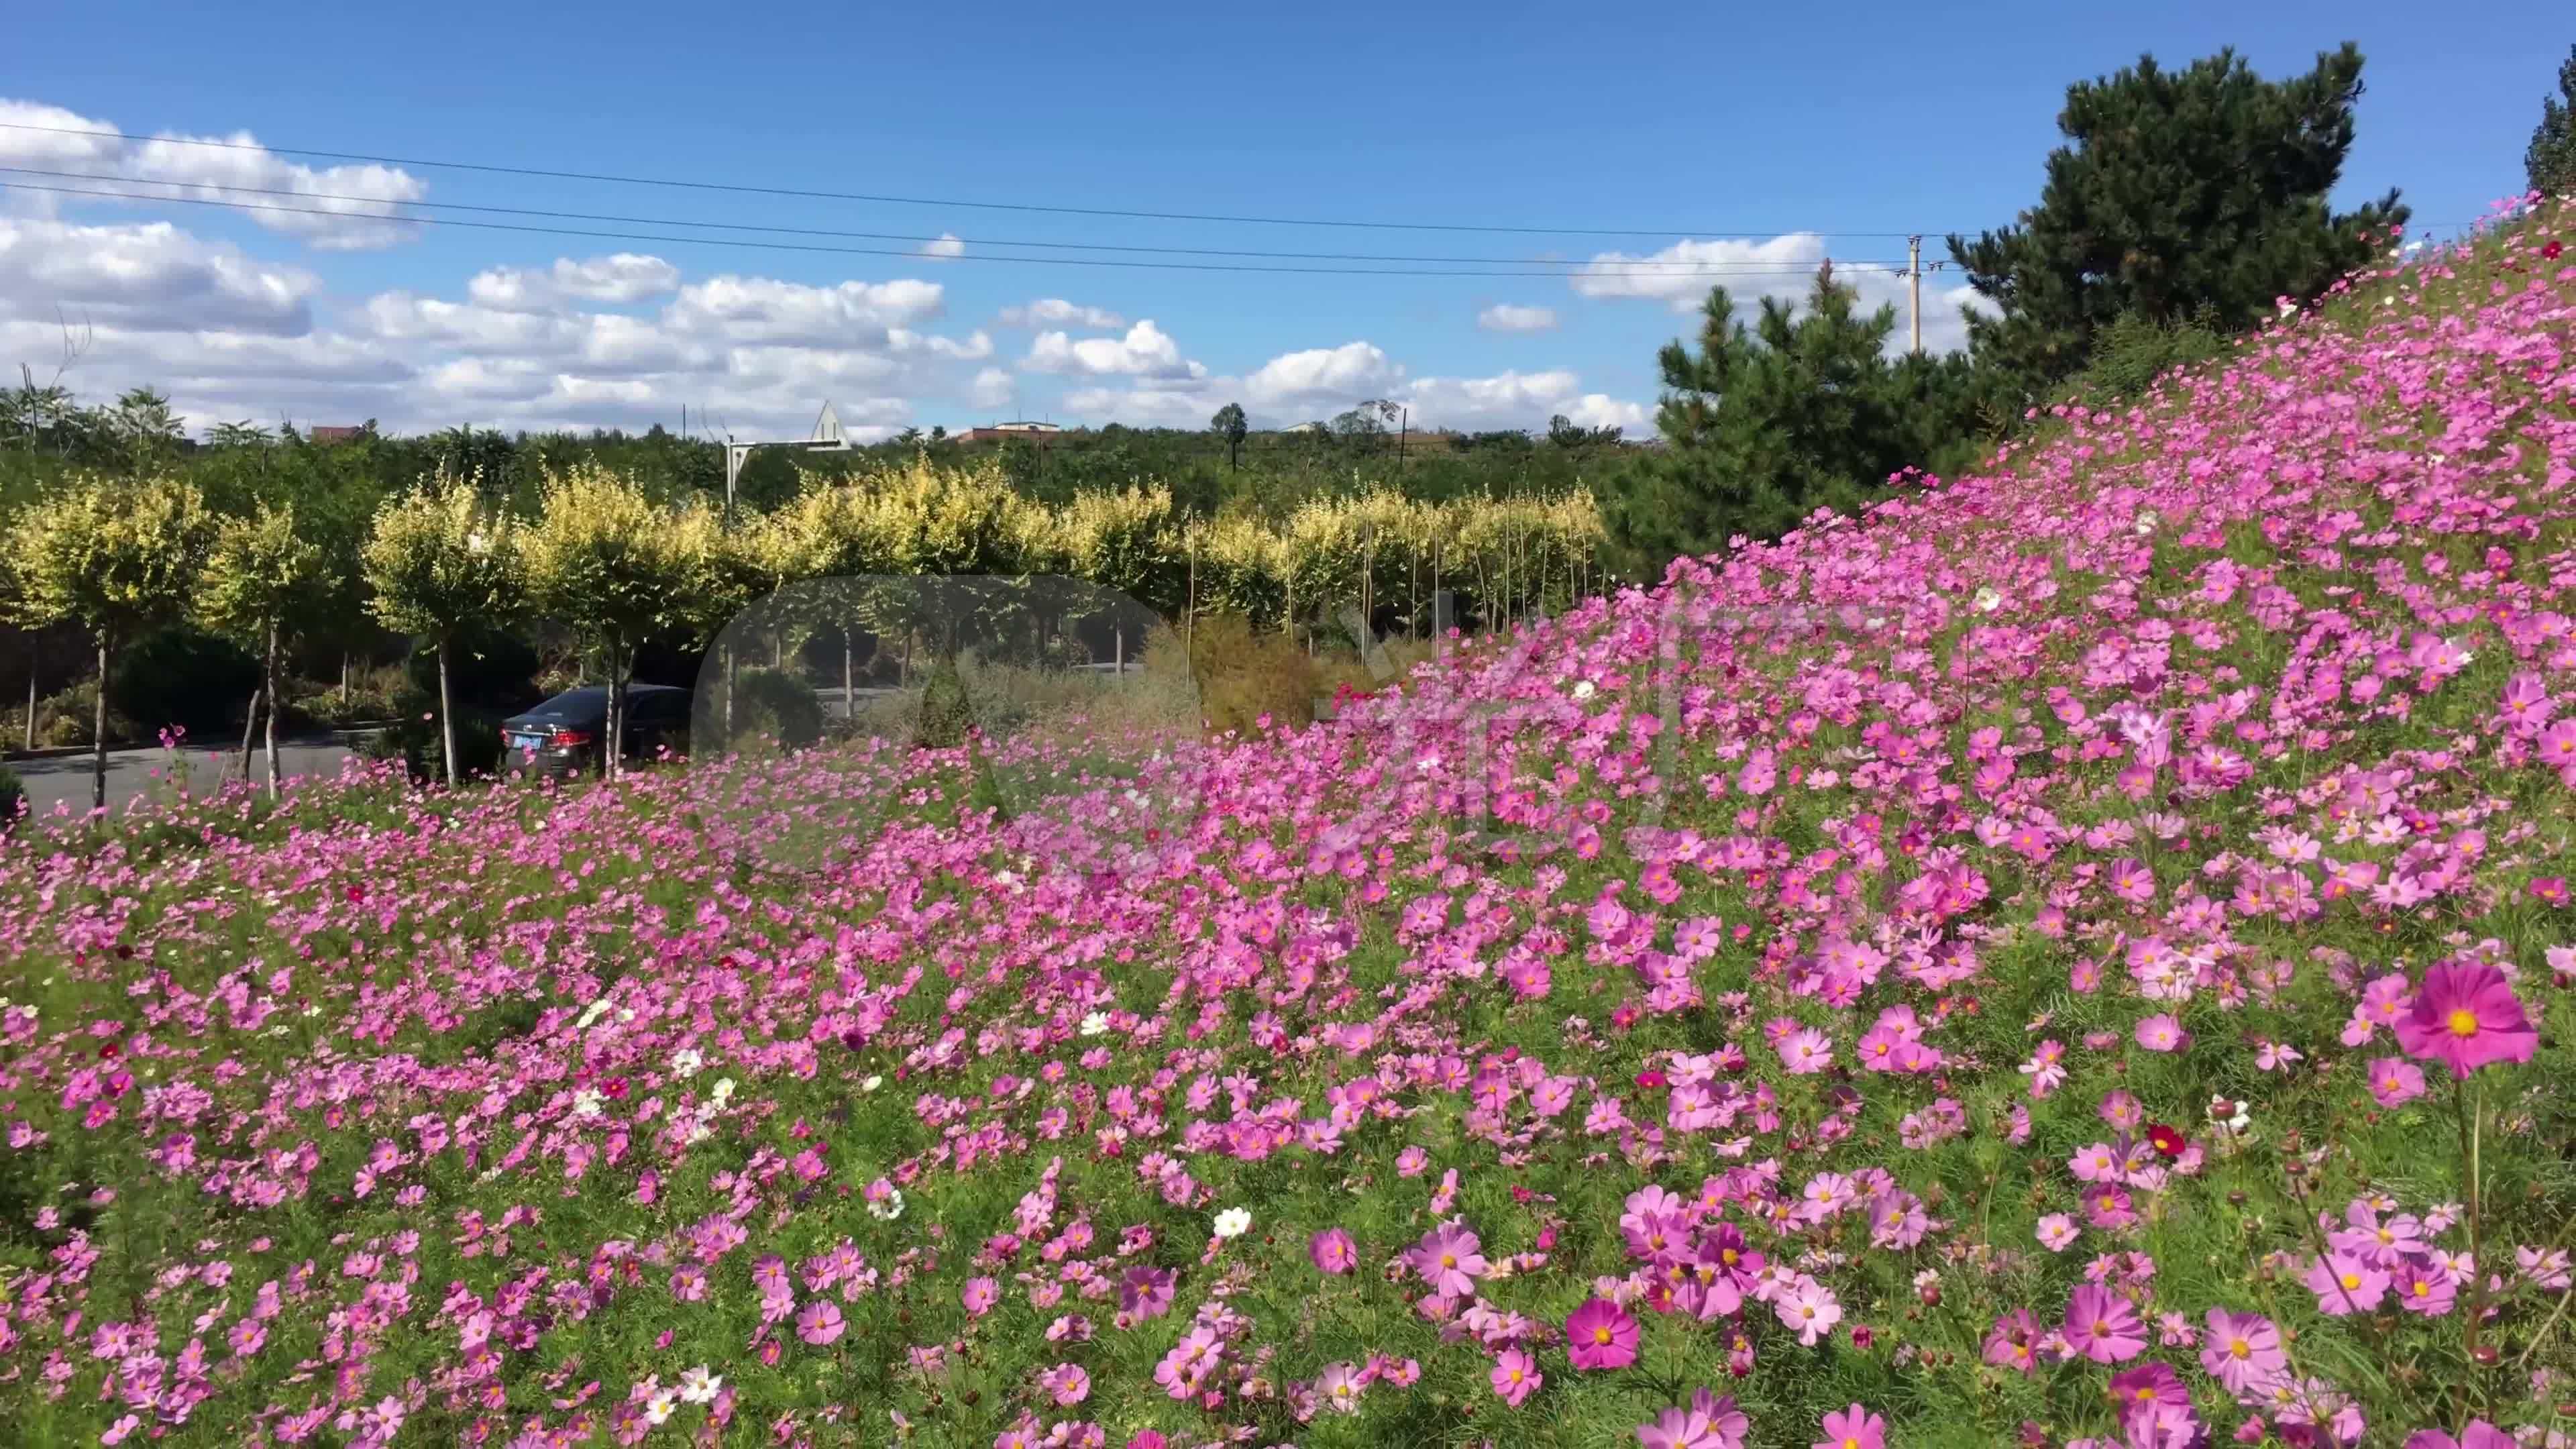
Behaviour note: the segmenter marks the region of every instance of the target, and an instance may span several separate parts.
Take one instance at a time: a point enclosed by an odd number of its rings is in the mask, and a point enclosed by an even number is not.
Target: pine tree
[[[2098,331],[2129,311],[2162,325],[2205,313],[2221,330],[2242,330],[2267,313],[2281,296],[2310,299],[2371,256],[2408,216],[2395,190],[2349,214],[2333,214],[2326,204],[2352,141],[2363,59],[2349,42],[2300,77],[2266,82],[2230,49],[2173,72],[2144,57],[2132,70],[2072,86],[2058,124],[2070,143],[2050,153],[2041,200],[2013,226],[1968,240],[1948,238],[1953,257],[2000,316],[1969,316],[1972,351],[1981,366],[2000,369],[2033,394],[2084,367]]]
[[[2558,72],[2560,96],[2543,98],[2544,112],[2526,153],[2527,180],[2530,189],[2551,197],[2576,193],[2576,46],[2571,46],[2569,56]]]
[[[1600,487],[1605,520],[1618,551],[1632,568],[1659,570],[1676,555],[1714,553],[1736,536],[1775,537],[1818,508],[1848,506],[1902,467],[1921,461],[1928,424],[1914,411],[1959,377],[1958,367],[1922,362],[1891,365],[1885,348],[1897,322],[1892,305],[1861,315],[1854,288],[1833,279],[1828,262],[1801,304],[1765,297],[1751,325],[1737,316],[1733,297],[1719,287],[1705,301],[1699,347],[1669,343],[1658,357],[1665,391],[1656,419],[1667,448],[1638,457]]]

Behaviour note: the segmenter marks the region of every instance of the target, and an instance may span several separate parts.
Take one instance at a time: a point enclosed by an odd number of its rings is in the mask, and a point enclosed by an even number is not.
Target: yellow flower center
[[[1599,1345],[1606,1345],[1611,1343],[1613,1336],[1612,1332],[1607,1326],[1596,1328],[1593,1332],[1594,1341]]]
[[[1442,1267],[1452,1269],[1458,1267],[1458,1258],[1452,1253],[1444,1253],[1440,1260]]]
[[[2479,1028],[2478,1019],[2474,1013],[2465,1009],[2458,1009],[2450,1012],[2447,1023],[2452,1035],[2463,1038],[2474,1036]]]
[[[2241,1360],[2250,1359],[2251,1349],[2248,1341],[2240,1337],[2231,1339],[2229,1345],[2229,1352],[2232,1357]]]
[[[2362,1279],[2355,1274],[2347,1273],[2340,1276],[2341,1286],[2347,1290],[2359,1289],[2362,1285]]]

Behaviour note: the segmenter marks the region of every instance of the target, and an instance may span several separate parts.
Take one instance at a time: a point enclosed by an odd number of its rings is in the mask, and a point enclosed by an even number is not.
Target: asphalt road
[[[24,784],[30,814],[50,814],[57,801],[66,802],[73,813],[86,812],[92,802],[92,756],[85,752],[6,761]],[[158,786],[170,763],[161,748],[111,750],[108,757],[107,795],[110,809],[122,811],[130,800]],[[280,742],[281,767],[286,775],[334,775],[351,755],[350,748],[329,738]],[[192,792],[208,792],[239,767],[239,749],[205,749],[192,744],[181,751]],[[253,751],[253,778],[265,779],[265,754]]]

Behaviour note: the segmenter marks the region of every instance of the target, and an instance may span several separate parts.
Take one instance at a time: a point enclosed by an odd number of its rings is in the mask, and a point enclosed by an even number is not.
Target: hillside
[[[980,809],[968,758],[879,748],[704,763],[576,793],[407,794],[378,776],[290,796],[188,801],[97,835],[33,821],[0,848],[5,1405],[27,1442],[748,1442],[955,1445],[1901,1445],[2445,1442],[2474,1419],[2576,1433],[2567,1226],[2576,1222],[2568,818],[2576,776],[2576,497],[2576,218],[2563,209],[2348,287],[2130,406],[2073,409],[1994,466],[1709,562],[1429,668],[1305,731],[1215,742],[1015,740],[993,762],[1008,820]]]

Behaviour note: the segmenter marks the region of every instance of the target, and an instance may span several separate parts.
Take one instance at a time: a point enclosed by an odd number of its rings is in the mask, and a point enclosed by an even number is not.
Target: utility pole
[[[1922,270],[1920,250],[1921,235],[1909,235],[1909,263],[1907,274],[1909,281],[1909,306],[1912,354],[1920,356],[1922,345],[1920,307],[1920,285]]]

